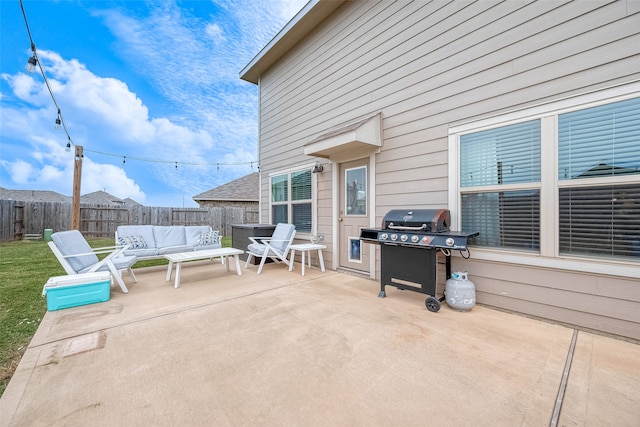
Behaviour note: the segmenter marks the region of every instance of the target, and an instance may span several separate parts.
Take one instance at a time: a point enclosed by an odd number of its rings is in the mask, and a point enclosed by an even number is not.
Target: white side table
[[[295,255],[295,251],[300,251],[302,256],[302,277],[305,273],[305,263],[306,253],[317,249],[318,254],[320,267],[322,272],[325,272],[325,268],[323,259],[322,250],[327,248],[325,245],[316,244],[312,243],[304,243],[302,244],[294,244],[290,245],[291,257],[290,255],[289,271],[292,271],[293,267],[293,262]],[[309,268],[311,265],[311,260],[309,255],[308,260]]]

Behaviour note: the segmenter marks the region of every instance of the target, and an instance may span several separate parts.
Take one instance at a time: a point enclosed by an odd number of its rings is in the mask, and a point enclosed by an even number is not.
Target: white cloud
[[[55,88],[55,97],[61,108],[74,143],[85,147],[82,194],[110,187],[112,195],[130,197],[143,203],[146,197],[139,184],[127,174],[127,169],[109,164],[99,163],[99,153],[129,156],[129,164],[152,171],[157,164],[143,160],[174,162],[206,162],[211,156],[207,154],[213,145],[213,137],[204,129],[193,130],[175,123],[166,118],[149,118],[148,109],[136,95],[129,90],[126,84],[116,79],[96,76],[77,60],[65,60],[54,52],[40,51],[40,58],[45,64],[50,85]],[[21,103],[2,109],[3,138],[26,141],[31,146],[11,149],[3,140],[3,165],[14,183],[23,186],[46,187],[69,195],[73,177],[73,154],[65,151],[66,140],[63,133],[54,131],[52,125],[57,113],[44,84],[34,76],[18,73],[3,76]],[[170,187],[176,185],[175,179],[167,177],[165,184]],[[9,152],[17,152],[16,158],[11,160]],[[162,179],[165,175],[159,172],[155,177]]]
[[[25,184],[31,182],[33,177],[37,174],[33,167],[28,162],[21,160],[16,161],[7,163],[7,166],[10,171],[13,182],[20,184]]]
[[[122,168],[111,165],[96,163],[86,157],[83,161],[82,194],[85,194],[101,190],[105,191],[119,198],[123,199],[129,197],[138,202],[143,204],[146,200],[146,194],[140,188],[131,178],[127,177],[126,172]]]
[[[215,42],[219,42],[224,41],[226,40],[223,34],[223,31],[218,24],[214,23],[212,23],[207,25],[205,31],[207,35],[212,38]]]

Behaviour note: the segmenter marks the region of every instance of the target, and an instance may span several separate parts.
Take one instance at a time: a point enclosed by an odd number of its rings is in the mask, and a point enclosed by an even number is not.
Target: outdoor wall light
[[[316,162],[312,171],[312,173],[319,173],[323,171],[323,165],[318,162]]]
[[[37,60],[35,56],[34,54],[34,56],[30,57],[25,67],[26,71],[30,72],[28,73],[33,73],[37,64]]]

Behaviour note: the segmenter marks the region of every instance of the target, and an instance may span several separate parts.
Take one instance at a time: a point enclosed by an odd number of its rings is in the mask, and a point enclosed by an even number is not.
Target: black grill
[[[467,245],[469,239],[478,235],[478,232],[466,232],[450,231],[450,212],[445,209],[434,210],[428,209],[402,210],[390,210],[384,217],[381,229],[361,229],[360,240],[381,245],[381,286],[379,297],[386,297],[385,286],[390,285],[399,289],[416,291],[430,296],[426,299],[425,304],[428,310],[436,313],[440,308],[440,303],[444,298],[436,299],[437,269],[437,254],[439,250],[445,255],[447,280],[451,274],[450,256],[452,250],[458,250],[466,259],[470,255]]]

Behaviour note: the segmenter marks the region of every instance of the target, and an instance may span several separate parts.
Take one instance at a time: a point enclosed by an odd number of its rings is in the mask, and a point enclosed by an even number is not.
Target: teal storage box
[[[47,297],[47,309],[51,311],[78,306],[108,301],[110,298],[111,276],[109,272],[97,272],[72,275],[51,277],[44,286],[42,295]]]

